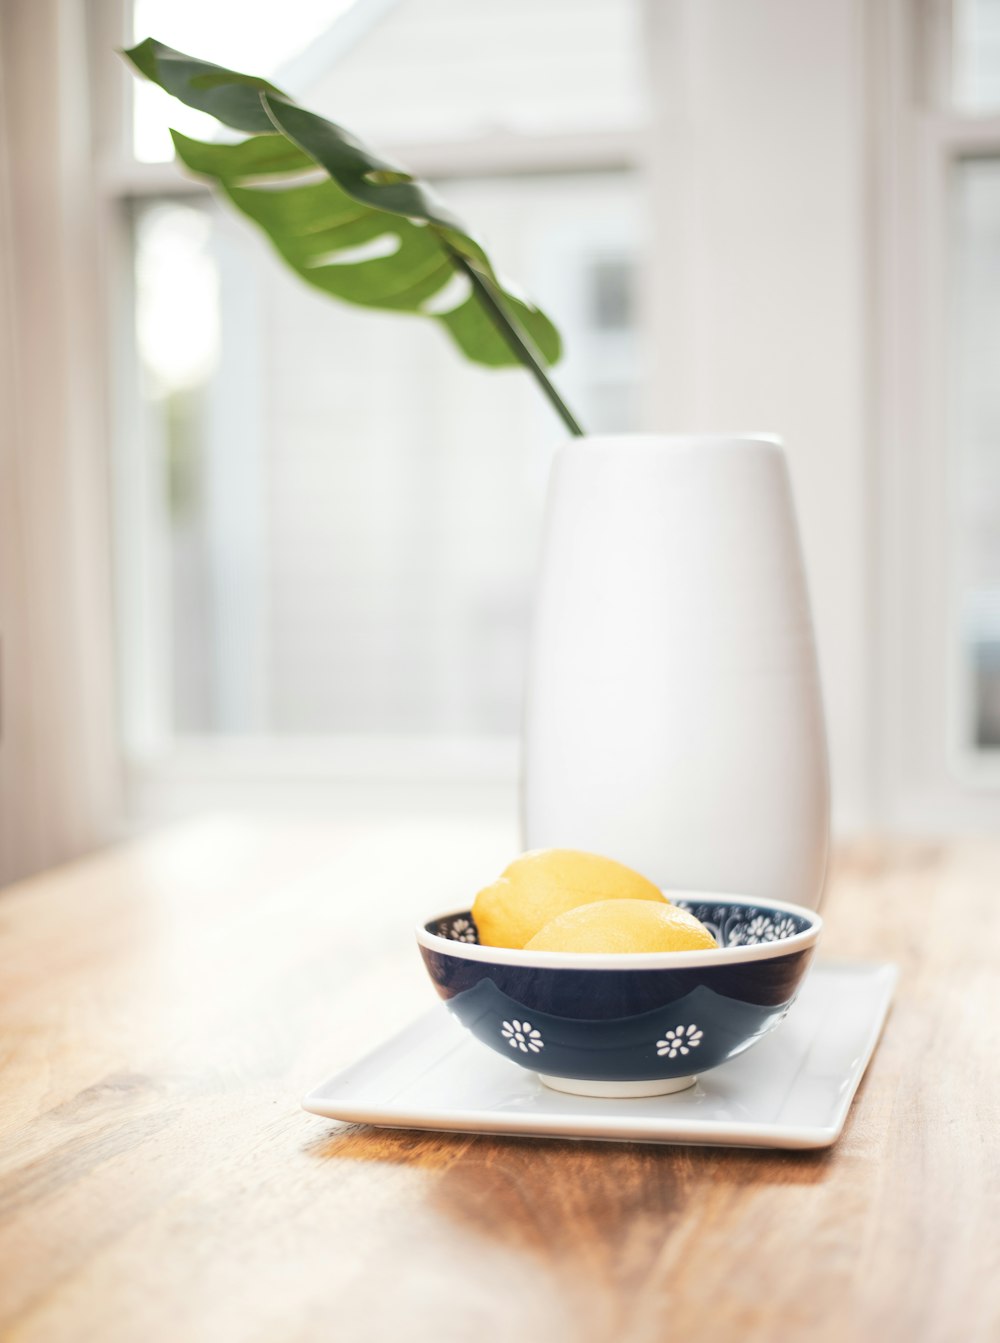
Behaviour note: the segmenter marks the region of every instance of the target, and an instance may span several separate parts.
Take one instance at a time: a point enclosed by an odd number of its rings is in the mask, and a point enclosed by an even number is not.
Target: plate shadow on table
[[[305,1154],[320,1161],[342,1160],[392,1164],[427,1169],[480,1167],[502,1161],[521,1166],[544,1161],[547,1180],[560,1176],[574,1180],[600,1171],[605,1179],[638,1162],[643,1166],[674,1167],[735,1183],[812,1185],[826,1178],[836,1148],[794,1151],[704,1145],[609,1141],[386,1128],[357,1124],[341,1124],[303,1145]]]
[[[411,1276],[427,1277],[438,1262],[463,1261],[463,1288],[471,1302],[499,1272],[532,1301],[534,1327],[547,1320],[549,1336],[571,1336],[581,1343],[646,1341],[663,1335],[662,1323],[691,1263],[690,1239],[699,1229],[709,1234],[724,1224],[729,1210],[743,1207],[747,1196],[767,1200],[783,1186],[797,1199],[799,1189],[823,1185],[831,1168],[830,1151],[789,1152],[697,1146],[458,1134],[349,1125],[328,1131],[304,1147],[308,1158],[329,1164],[332,1178],[339,1162],[373,1163],[406,1172],[407,1208],[395,1229],[406,1249],[408,1269],[398,1290],[414,1301],[430,1286],[414,1287]],[[503,1328],[496,1322],[482,1335],[487,1338],[516,1336],[506,1315]],[[448,1288],[453,1311],[466,1308]],[[521,1309],[505,1300],[503,1313]]]

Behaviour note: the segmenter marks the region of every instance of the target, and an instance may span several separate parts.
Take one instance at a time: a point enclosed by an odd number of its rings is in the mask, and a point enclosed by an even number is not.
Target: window
[[[209,137],[217,128],[139,83],[118,205],[128,223],[135,359],[122,377],[139,390],[123,438],[118,496],[121,635],[127,745],[162,760],[187,739],[394,737],[423,742],[515,738],[533,571],[549,458],[565,432],[525,374],[466,366],[439,331],[417,320],[337,306],[288,274],[249,225],[161,161],[170,154],[165,125]],[[253,68],[431,178],[451,207],[486,239],[497,262],[552,314],[565,337],[566,355],[555,376],[589,430],[626,429],[636,424],[639,376],[632,279],[642,226],[642,195],[633,142],[641,124],[637,5],[596,0],[580,10],[556,67],[524,35],[545,30],[545,7],[525,0],[323,4],[302,0],[283,6],[279,38],[269,6],[134,0],[135,30],[239,68]]]
[[[961,111],[982,113],[1000,108],[1000,4],[995,0],[954,0],[951,11],[952,50],[949,64],[952,74],[950,94],[953,105]]]
[[[937,206],[943,219],[944,292],[947,297],[942,333],[950,351],[943,376],[950,499],[949,596],[950,639],[953,647],[949,749],[959,777],[987,782],[982,769],[1000,756],[1000,392],[995,372],[1000,352],[1000,130],[993,115],[1000,107],[1000,6],[993,0],[955,0],[951,12],[951,57],[936,64],[951,73],[931,92],[942,154],[936,181],[943,199]]]
[[[1000,153],[986,157],[960,158],[953,166],[950,187],[952,222],[954,417],[957,459],[956,608],[962,666],[959,727],[961,749],[979,754],[1000,750],[1000,384],[995,373],[1000,363]]]
[[[905,828],[939,829],[996,824],[1000,769],[1000,403],[994,371],[1000,350],[1000,89],[997,77],[997,5],[990,0],[913,0],[892,10],[886,31],[882,113],[880,301],[885,313],[876,383],[881,411],[877,446],[883,466],[876,514],[883,586],[872,634],[879,647],[881,690],[873,726],[880,745],[886,819]]]

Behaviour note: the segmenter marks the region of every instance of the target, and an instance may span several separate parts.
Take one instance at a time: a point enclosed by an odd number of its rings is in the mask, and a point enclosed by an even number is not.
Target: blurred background
[[[0,0],[0,879],[8,880],[167,817],[233,806],[516,813],[521,682],[547,470],[563,429],[524,373],[470,367],[429,324],[336,305],[288,273],[260,237],[172,164],[168,126],[209,139],[216,125],[133,79],[114,50],[144,36],[264,76],[429,179],[513,279],[558,322],[566,344],[557,382],[590,430],[760,430],[782,434],[788,447],[814,608],[832,755],[835,832],[977,830],[1000,820],[1000,0],[282,0]]]

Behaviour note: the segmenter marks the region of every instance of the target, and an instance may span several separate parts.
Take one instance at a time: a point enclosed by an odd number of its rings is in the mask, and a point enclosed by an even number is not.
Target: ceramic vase
[[[522,801],[525,848],[565,846],[606,854],[633,866],[666,888],[736,893],[817,906],[821,898],[828,846],[829,794],[826,739],[810,609],[785,455],[779,440],[764,436],[635,436],[578,438],[557,451],[550,482],[526,685]]]

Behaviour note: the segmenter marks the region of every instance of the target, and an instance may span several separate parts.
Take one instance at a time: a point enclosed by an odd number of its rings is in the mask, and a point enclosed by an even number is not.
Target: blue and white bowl
[[[481,946],[470,909],[442,915],[417,927],[417,939],[431,980],[452,1013],[485,1045],[539,1075],[549,1087],[578,1094],[616,1097],[667,1094],[693,1085],[697,1075],[724,1063],[752,1046],[781,1022],[793,1003],[813,957],[822,927],[820,915],[802,906],[730,895],[670,892],[671,902],[691,912],[713,932],[720,945],[715,950],[641,954],[554,953]]]

